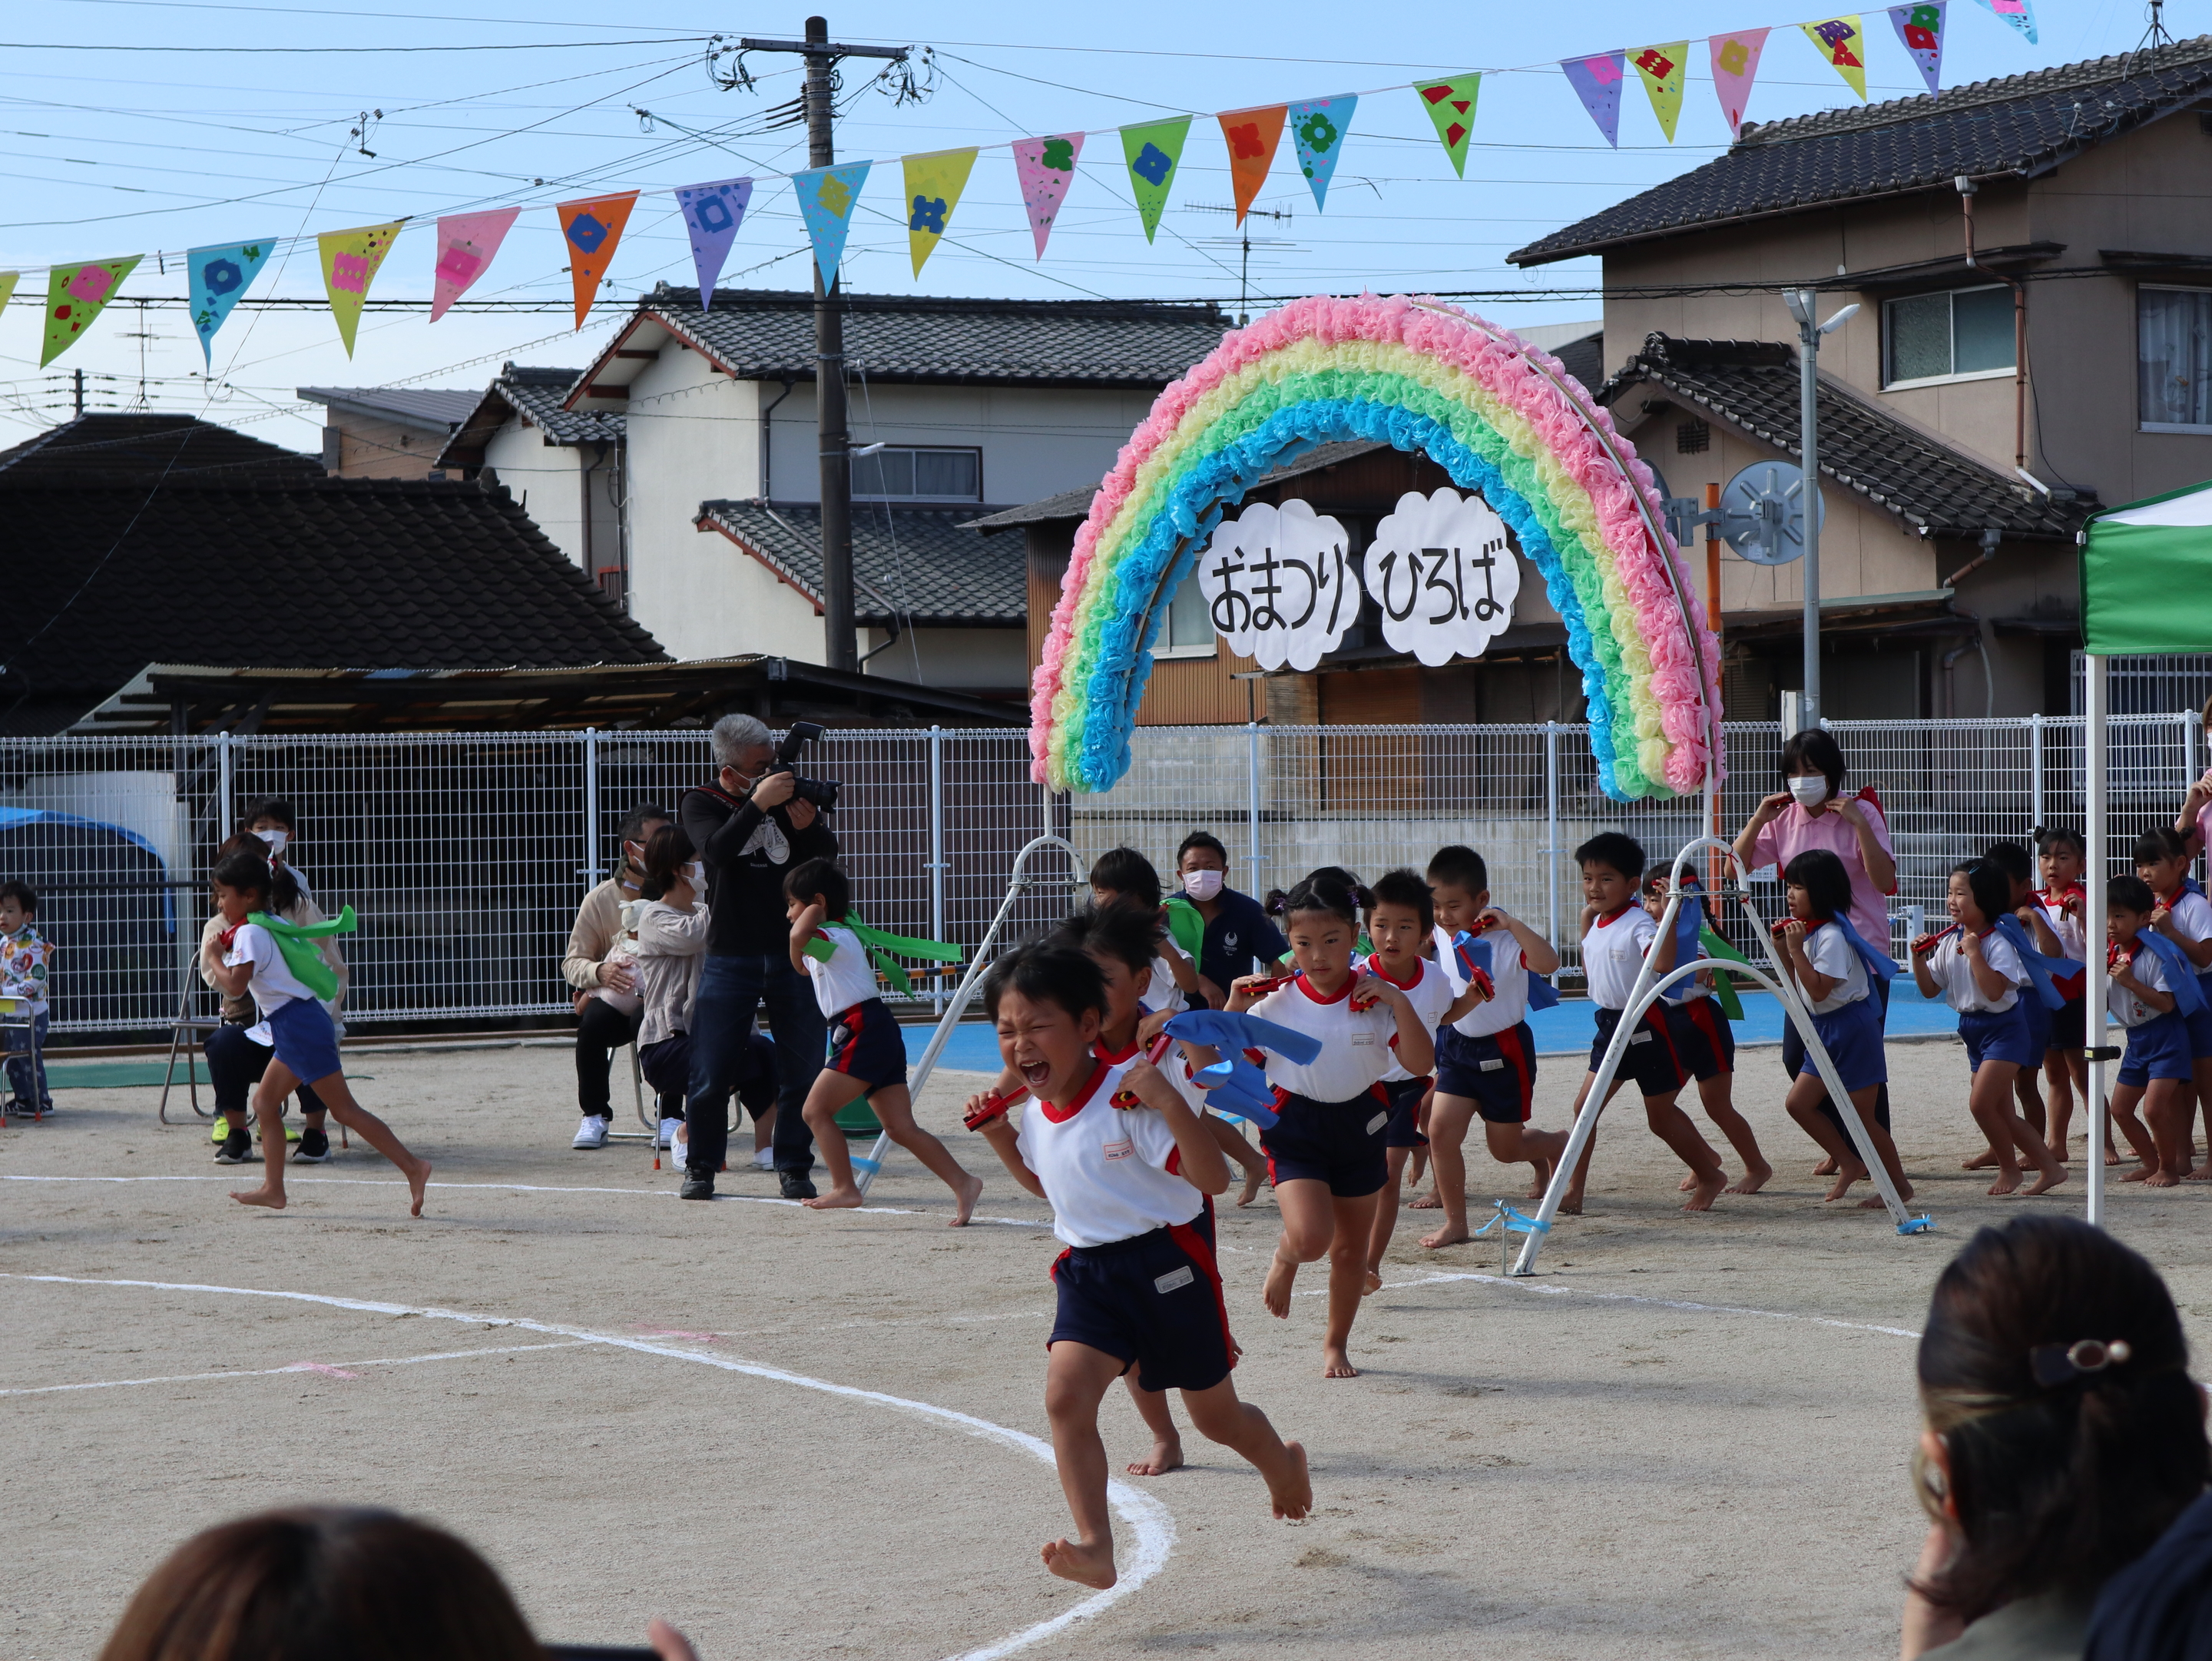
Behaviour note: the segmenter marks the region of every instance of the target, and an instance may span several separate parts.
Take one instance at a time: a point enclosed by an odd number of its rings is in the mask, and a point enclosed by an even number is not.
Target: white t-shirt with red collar
[[[1583,962],[1590,997],[1600,1007],[1625,1010],[1647,954],[1658,935],[1657,923],[1640,904],[1632,902],[1611,916],[1595,918],[1582,941]]]
[[[857,936],[848,928],[832,922],[817,929],[817,936],[833,946],[833,955],[825,961],[807,954],[804,960],[823,1014],[832,1019],[878,995],[875,970]]]
[[[1490,1036],[1517,1025],[1527,1018],[1529,976],[1524,951],[1510,929],[1500,928],[1475,937],[1491,940],[1489,972],[1494,987],[1494,997],[1477,1004],[1452,1025],[1454,1030],[1468,1038]],[[1455,998],[1466,992],[1468,983],[1462,977],[1454,936],[1440,925],[1433,931],[1437,960],[1452,983]]]
[[[2069,894],[2086,899],[2081,888],[2062,891],[2036,890],[2032,896],[2061,946],[2061,955],[2077,964],[2086,964],[2086,936],[2081,916],[2067,914],[2063,906]],[[2052,978],[2063,994],[2069,999],[2079,999],[2084,995],[2086,975],[2079,971],[2068,975],[2054,975]]]
[[[1054,1212],[1054,1234],[1073,1248],[1093,1247],[1139,1236],[1162,1227],[1188,1223],[1204,1208],[1206,1196],[1180,1175],[1180,1152],[1164,1118],[1150,1107],[1118,1108],[1111,1104],[1129,1065],[1098,1062],[1072,1101],[1065,1106],[1035,1098],[1024,1108],[1017,1143],[1024,1161],[1037,1177]]]
[[[2148,948],[2139,946],[2131,953],[2118,941],[2107,945],[2107,970],[2126,964],[2136,982],[2153,990],[2171,991],[2162,962]],[[2122,1026],[2133,1027],[2146,1024],[2163,1013],[2145,1003],[2133,989],[2110,979],[2107,983],[2107,1007],[2113,1019]]]
[[[1363,965],[1371,973],[1404,992],[1424,1028],[1433,1036],[1451,1003],[1466,989],[1462,986],[1455,989],[1450,976],[1435,962],[1417,958],[1415,977],[1410,983],[1401,983],[1389,974],[1376,958],[1366,958]],[[1391,1068],[1382,1075],[1383,1082],[1402,1081],[1416,1077],[1395,1059],[1394,1050]]]
[[[1955,928],[1946,933],[1927,958],[1929,972],[1952,1008],[1962,1013],[2002,1013],[2014,1007],[2029,977],[2012,945],[1993,929],[1979,936],[1982,958],[2010,984],[2000,996],[1992,1000],[1982,990],[1972,960],[1963,949],[1964,932]]]
[[[2191,942],[2201,942],[2212,937],[2212,903],[2204,896],[2185,887],[2171,897],[2159,896],[2160,902],[2168,909],[2177,932]],[[2212,967],[2197,969],[2200,977],[2212,974]]]
[[[1326,1103],[1341,1103],[1365,1095],[1395,1067],[1396,1019],[1391,1005],[1378,1000],[1364,1010],[1352,1009],[1352,992],[1357,979],[1349,979],[1333,998],[1324,1000],[1300,972],[1290,983],[1264,996],[1249,1013],[1321,1040],[1322,1050],[1312,1063],[1298,1064],[1271,1052],[1265,1058],[1268,1082],[1288,1092]]]

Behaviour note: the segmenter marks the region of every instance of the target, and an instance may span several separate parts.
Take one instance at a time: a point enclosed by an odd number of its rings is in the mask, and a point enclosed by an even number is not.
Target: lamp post
[[[1819,474],[1817,390],[1817,362],[1820,338],[1841,326],[1860,309],[1856,303],[1849,304],[1824,322],[1816,322],[1816,291],[1805,288],[1784,291],[1784,301],[1800,331],[1801,411],[1801,461],[1805,486],[1803,507],[1803,689],[1801,694],[1800,728],[1818,727],[1822,718],[1820,660]]]

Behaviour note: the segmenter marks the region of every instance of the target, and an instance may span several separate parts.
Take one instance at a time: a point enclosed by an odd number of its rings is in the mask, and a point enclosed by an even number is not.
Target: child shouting
[[[2187,1026],[2175,988],[2189,976],[2179,952],[2152,930],[2151,919],[2158,903],[2148,885],[2136,877],[2111,878],[2107,891],[2107,1007],[2114,1020],[2127,1031],[2127,1044],[2111,1104],[2112,1115],[2138,1157],[2139,1167],[2121,1179],[2155,1187],[2174,1186],[2190,1173],[2191,1088],[2194,1074]],[[2136,1112],[2140,1104],[2149,1122],[2148,1131]]]
[[[1281,1439],[1260,1409],[1239,1401],[1230,1374],[1235,1358],[1212,1246],[1197,1226],[1208,1198],[1229,1184],[1229,1163],[1178,1091],[1141,1056],[1115,1066],[1096,1055],[1107,1001],[1098,966],[1086,953],[1047,944],[1002,957],[985,981],[984,1006],[996,1026],[1002,1058],[1033,1095],[1018,1128],[994,1104],[972,1120],[1018,1183],[1053,1206],[1054,1233],[1066,1247],[1053,1267],[1058,1307],[1048,1345],[1047,1403],[1059,1472],[1076,1531],[1042,1548],[1049,1572],[1096,1589],[1115,1584],[1106,1452],[1097,1428],[1098,1409],[1113,1380],[1133,1369],[1146,1390],[1180,1390],[1195,1428],[1249,1460],[1265,1477],[1276,1518],[1303,1518],[1313,1502],[1304,1448]]]

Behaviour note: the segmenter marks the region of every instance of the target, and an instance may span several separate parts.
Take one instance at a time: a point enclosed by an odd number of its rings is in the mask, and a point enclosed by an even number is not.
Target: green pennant
[[[1468,148],[1473,127],[1481,75],[1474,73],[1414,85],[1459,177],[1464,177]]]
[[[1184,146],[1191,119],[1188,116],[1120,129],[1131,182],[1148,243],[1153,240]]]

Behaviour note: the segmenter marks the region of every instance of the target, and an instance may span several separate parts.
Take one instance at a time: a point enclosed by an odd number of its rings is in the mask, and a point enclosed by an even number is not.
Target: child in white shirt
[[[2139,1167],[2121,1178],[2154,1187],[2172,1187],[2188,1177],[2193,1153],[2189,1139],[2194,1114],[2188,1097],[2194,1073],[2187,1027],[2162,956],[2146,940],[2158,902],[2151,888],[2139,878],[2113,877],[2107,890],[2107,1007],[2112,1019],[2127,1031],[2127,1043],[2111,1104],[2112,1116],[2138,1156]],[[2140,1104],[2148,1129],[2136,1116]]]

